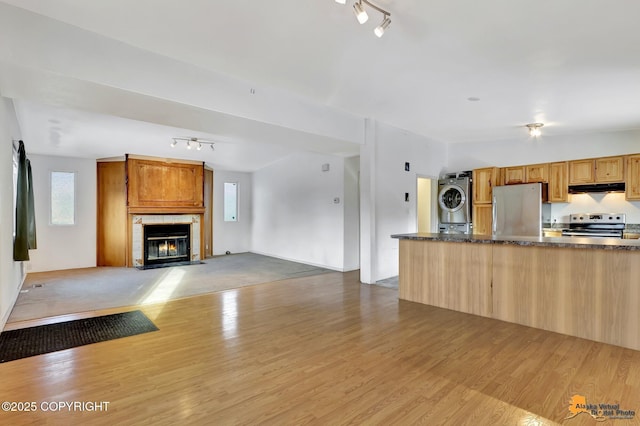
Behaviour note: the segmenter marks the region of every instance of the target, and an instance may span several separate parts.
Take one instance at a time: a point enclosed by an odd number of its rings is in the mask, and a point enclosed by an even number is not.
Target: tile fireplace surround
[[[170,214],[166,215],[132,215],[132,247],[133,267],[144,267],[144,256],[143,227],[147,224],[190,224],[191,234],[190,233],[191,249],[191,261],[197,261],[201,260],[200,249],[200,215],[186,214],[181,215]]]

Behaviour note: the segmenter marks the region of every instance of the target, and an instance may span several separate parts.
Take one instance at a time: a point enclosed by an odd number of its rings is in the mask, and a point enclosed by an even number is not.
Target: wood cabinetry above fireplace
[[[176,162],[152,160],[127,156],[127,205],[129,214],[144,213],[203,213],[205,209],[204,204],[204,189],[203,184],[204,164],[200,162]]]
[[[97,160],[97,191],[98,197],[97,234],[97,266],[134,266],[132,222],[135,215],[145,215],[156,219],[174,215],[188,215],[191,221],[198,221],[197,232],[199,236],[195,241],[201,248],[192,252],[205,255],[212,252],[212,204],[213,170],[204,171],[204,163],[186,160],[179,160],[127,155],[125,161],[111,159]],[[205,174],[208,180],[205,186]]]

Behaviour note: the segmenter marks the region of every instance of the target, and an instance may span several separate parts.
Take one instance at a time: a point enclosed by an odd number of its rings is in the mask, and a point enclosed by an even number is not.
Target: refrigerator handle
[[[492,235],[495,235],[497,227],[497,211],[496,206],[497,208],[496,198],[494,194],[492,197]]]

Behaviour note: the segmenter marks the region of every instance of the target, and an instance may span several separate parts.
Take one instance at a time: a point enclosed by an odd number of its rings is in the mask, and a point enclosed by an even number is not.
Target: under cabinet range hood
[[[619,183],[598,183],[578,185],[572,185],[568,187],[569,194],[590,193],[597,193],[620,192],[625,192],[625,182]]]

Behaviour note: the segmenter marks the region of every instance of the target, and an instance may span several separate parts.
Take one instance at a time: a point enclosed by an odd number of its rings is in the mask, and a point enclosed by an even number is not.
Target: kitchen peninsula
[[[418,233],[391,235],[400,240],[399,265],[399,298],[556,332],[634,349],[640,351],[640,242],[636,240],[605,238],[579,238],[493,237],[489,236]]]

